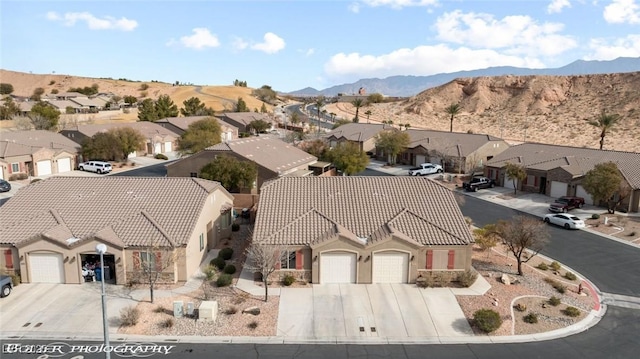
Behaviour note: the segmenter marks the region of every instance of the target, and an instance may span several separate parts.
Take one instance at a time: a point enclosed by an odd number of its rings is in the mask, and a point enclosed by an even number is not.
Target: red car
[[[565,213],[572,209],[577,208],[581,208],[585,203],[584,198],[580,197],[563,196],[555,200],[555,202],[550,205],[549,210],[552,212],[561,212]]]

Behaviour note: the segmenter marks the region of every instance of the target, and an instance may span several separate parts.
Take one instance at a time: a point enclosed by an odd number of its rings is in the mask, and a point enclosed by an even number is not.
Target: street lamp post
[[[109,333],[108,328],[107,316],[106,305],[105,280],[104,271],[104,255],[107,251],[107,246],[104,244],[98,244],[96,247],[96,252],[100,255],[101,281],[101,289],[102,309],[103,329],[104,333],[105,351],[105,355],[106,359],[110,359]]]

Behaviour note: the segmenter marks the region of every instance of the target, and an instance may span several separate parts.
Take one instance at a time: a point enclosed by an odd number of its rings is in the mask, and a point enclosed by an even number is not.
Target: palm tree
[[[355,98],[351,103],[355,108],[356,106],[356,112],[355,116],[353,120],[354,123],[358,123],[359,121],[359,116],[358,118],[359,112],[359,108],[363,106],[364,103],[362,99],[358,98]]]
[[[592,120],[588,122],[591,126],[597,127],[601,130],[600,137],[600,150],[602,150],[604,143],[604,139],[608,131],[613,127],[619,122],[621,118],[618,114],[607,114],[603,111],[597,120]]]
[[[367,114],[367,123],[369,123],[369,119],[371,114],[372,114],[372,111],[371,110],[367,110],[365,113],[366,116]]]
[[[335,122],[336,113],[332,112],[330,113],[331,119],[332,120],[330,121]]]
[[[325,102],[325,100],[323,96],[319,96],[316,100],[315,103],[317,115],[317,124],[318,126],[317,133],[319,137],[320,127],[320,115],[322,106],[324,106]]]
[[[450,132],[452,132],[453,126],[453,122],[455,114],[456,116],[460,111],[460,105],[458,104],[453,104],[452,102],[452,104],[445,108],[445,112],[451,116],[450,119]]]

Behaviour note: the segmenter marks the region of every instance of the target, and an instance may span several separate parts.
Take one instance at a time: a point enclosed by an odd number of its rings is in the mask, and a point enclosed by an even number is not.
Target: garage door
[[[46,160],[44,161],[38,161],[37,164],[37,175],[40,176],[45,175],[49,175],[52,173],[51,166],[51,162],[50,160]]]
[[[63,267],[62,255],[53,253],[33,253],[29,255],[30,269],[29,271],[32,283],[64,283],[63,276],[64,272]]]
[[[567,195],[567,188],[568,184],[566,183],[556,181],[552,181],[551,184],[550,196],[554,198],[558,198]]]
[[[154,146],[154,154],[157,154],[162,152],[162,143],[155,143]]]
[[[343,252],[330,252],[328,253],[321,254],[320,269],[320,283],[356,283],[356,254]]]
[[[165,142],[164,145],[164,153],[167,153],[172,151],[172,142]]]
[[[58,159],[58,173],[70,172],[71,170],[71,159],[69,158],[60,158],[62,159]]]
[[[583,197],[585,201],[585,204],[591,205],[595,204],[594,203],[592,196],[580,185],[577,185],[576,190],[576,196],[579,197]]]
[[[503,187],[504,186],[505,188],[514,189],[514,183],[512,179],[505,175],[504,183]],[[516,186],[519,182],[520,181],[516,181]]]
[[[426,162],[426,156],[422,155],[416,155],[416,165],[419,165]]]
[[[4,166],[3,168],[0,164],[0,179],[4,179]]]
[[[373,254],[373,283],[407,283],[408,279],[407,277],[408,271],[408,253],[390,252],[382,252]]]

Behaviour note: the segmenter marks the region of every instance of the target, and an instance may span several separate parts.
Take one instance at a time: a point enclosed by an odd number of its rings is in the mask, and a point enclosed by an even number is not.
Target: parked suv
[[[495,181],[486,177],[474,177],[468,182],[463,183],[463,188],[467,190],[468,191],[472,191],[477,192],[479,189],[484,188],[491,188],[495,187]]]
[[[112,171],[112,167],[110,163],[106,162],[98,161],[87,161],[89,162],[84,162],[79,164],[78,166],[79,170],[84,171],[94,172],[100,174],[108,173]]]
[[[561,212],[565,213],[572,209],[577,208],[581,208],[585,203],[584,198],[580,197],[563,196],[555,200],[555,202],[550,204],[549,210],[552,212]]]
[[[11,292],[13,287],[12,278],[9,276],[4,275],[0,275],[0,297],[4,297],[8,296]]]

